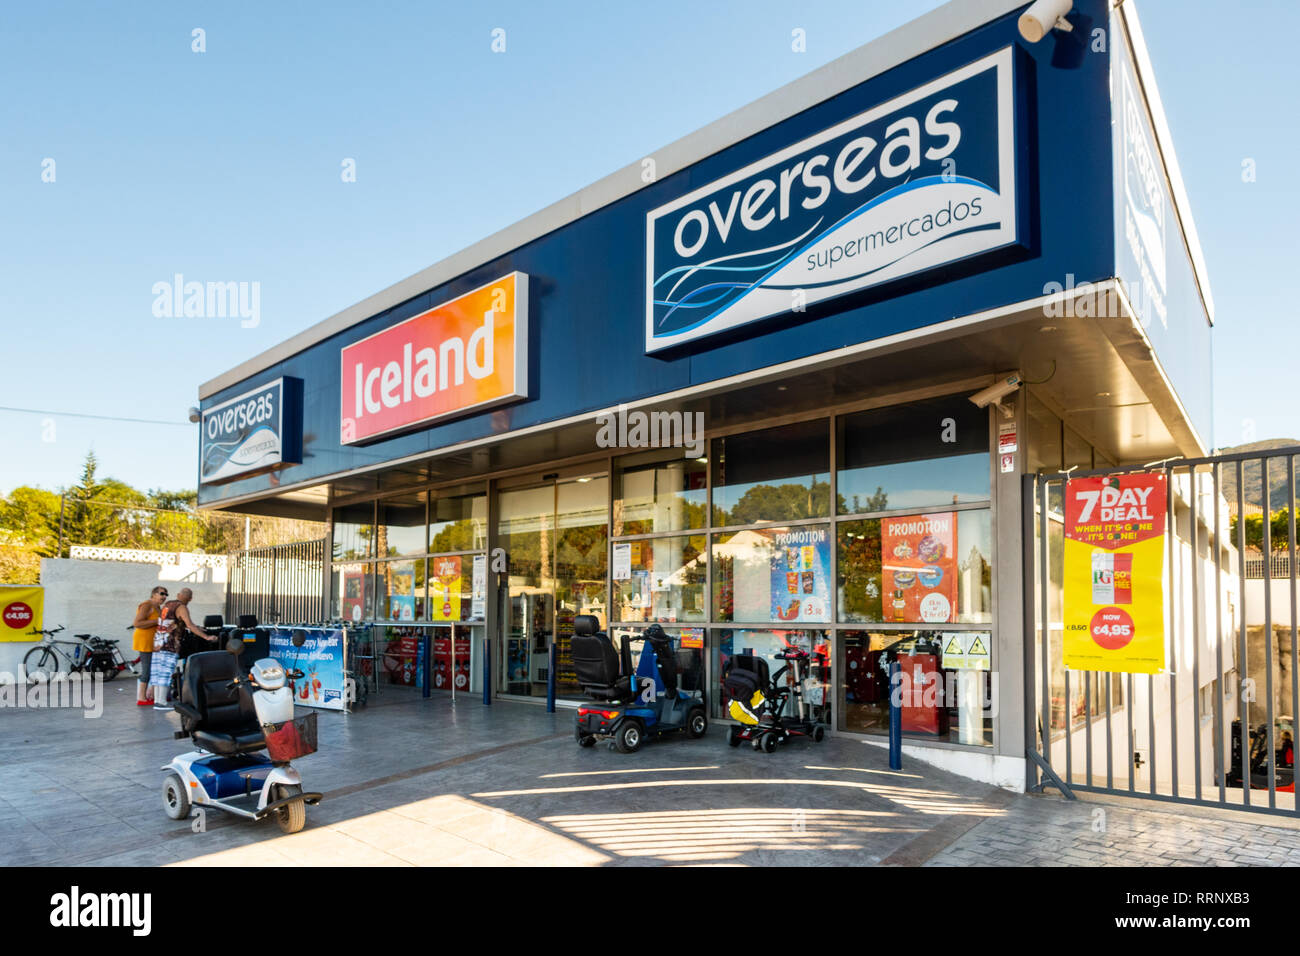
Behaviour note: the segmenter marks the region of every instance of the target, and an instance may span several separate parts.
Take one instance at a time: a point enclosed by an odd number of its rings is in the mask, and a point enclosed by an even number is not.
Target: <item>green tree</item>
[[[1269,527],[1270,545],[1273,552],[1286,551],[1289,547],[1290,509],[1282,508],[1270,514]],[[1264,543],[1264,523],[1262,514],[1245,515],[1244,522],[1245,547],[1262,551]],[[1239,546],[1238,529],[1240,522],[1240,516],[1232,516],[1230,523],[1230,537],[1233,546]]]
[[[58,494],[39,488],[27,486],[18,486],[6,497],[0,497],[0,542],[38,554],[52,555],[57,545],[57,522],[60,499]]]

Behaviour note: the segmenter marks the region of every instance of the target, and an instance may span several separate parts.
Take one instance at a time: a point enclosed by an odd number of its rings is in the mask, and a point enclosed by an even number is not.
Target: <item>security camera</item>
[[[1053,28],[1068,32],[1072,30],[1072,26],[1064,17],[1072,10],[1072,0],[1036,0],[1019,18],[1018,23],[1019,32],[1026,41],[1033,43],[1040,42]]]
[[[201,414],[199,409],[195,407],[190,407],[187,414],[188,420],[192,423],[198,423],[201,419]]]
[[[970,401],[980,408],[984,408],[991,404],[1001,404],[1001,399],[1014,392],[1022,385],[1022,379],[1018,371],[1004,377],[994,384],[970,396]]]

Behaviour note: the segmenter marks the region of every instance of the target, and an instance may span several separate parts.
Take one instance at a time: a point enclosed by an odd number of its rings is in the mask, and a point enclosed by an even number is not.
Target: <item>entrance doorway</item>
[[[607,575],[609,479],[607,475],[583,475],[571,478],[542,480],[498,492],[498,541],[507,554],[509,565],[508,606],[497,668],[499,693],[538,697],[547,695],[551,644],[555,647],[555,691],[558,698],[578,698],[581,692],[571,663],[570,644],[576,615],[593,614],[606,626],[608,605]]]

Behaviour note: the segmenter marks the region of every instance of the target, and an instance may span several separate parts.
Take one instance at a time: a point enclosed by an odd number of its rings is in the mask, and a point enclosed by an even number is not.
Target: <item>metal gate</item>
[[[1294,793],[1295,716],[1300,709],[1300,672],[1297,668],[1296,461],[1300,446],[1177,460],[1145,466],[1024,477],[1025,576],[1026,690],[1028,787],[1034,791],[1052,785],[1068,796],[1079,790],[1300,816]],[[1137,473],[1164,473],[1168,487],[1164,589],[1166,671],[1157,675],[1076,671],[1063,668],[1064,482],[1076,478]]]
[[[325,538],[235,552],[229,557],[226,608],[226,621],[237,622],[240,615],[255,615],[260,623],[271,624],[277,623],[318,624],[325,621]]]

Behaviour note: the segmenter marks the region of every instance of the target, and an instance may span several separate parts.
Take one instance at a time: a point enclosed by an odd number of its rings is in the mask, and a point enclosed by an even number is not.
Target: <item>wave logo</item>
[[[651,211],[647,217],[646,350],[654,352],[1019,242],[1015,163],[1014,48],[1008,47],[853,117]]]

